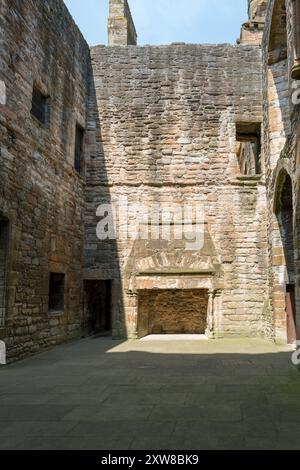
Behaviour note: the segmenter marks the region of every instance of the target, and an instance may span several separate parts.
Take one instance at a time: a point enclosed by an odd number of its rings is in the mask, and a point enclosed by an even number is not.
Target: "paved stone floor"
[[[117,342],[106,339],[89,338],[75,343],[57,347],[40,355],[0,369],[0,449],[145,449],[149,450],[168,449],[300,449],[300,375],[291,362],[291,350],[260,340],[188,341],[179,340],[163,341],[158,340]]]

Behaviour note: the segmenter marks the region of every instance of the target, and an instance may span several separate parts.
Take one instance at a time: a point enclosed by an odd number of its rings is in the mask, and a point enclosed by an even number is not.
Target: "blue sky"
[[[240,26],[247,18],[247,0],[129,0],[130,7],[133,15],[138,35],[138,44],[168,44],[174,42],[199,43],[222,43],[227,42],[234,43],[239,35]],[[65,0],[66,4],[85,37],[90,45],[107,44],[107,30],[108,0]]]

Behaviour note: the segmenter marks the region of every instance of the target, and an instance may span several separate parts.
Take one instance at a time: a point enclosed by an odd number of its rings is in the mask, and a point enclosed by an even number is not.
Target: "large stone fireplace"
[[[139,292],[138,301],[138,336],[141,337],[150,334],[205,334],[207,327],[208,297],[208,291],[202,290],[148,290]]]
[[[208,230],[207,224],[204,224],[203,246],[196,250],[187,250],[185,240],[136,240],[130,255],[125,278],[129,280],[125,290],[134,305],[135,332],[134,336],[141,338],[150,334],[205,334],[210,337],[214,336],[215,326],[220,319],[220,314],[221,295],[223,287],[223,270],[213,242]],[[198,229],[203,231],[203,226]]]

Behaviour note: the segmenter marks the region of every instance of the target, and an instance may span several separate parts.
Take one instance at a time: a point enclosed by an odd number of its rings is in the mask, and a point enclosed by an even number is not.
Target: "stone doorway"
[[[95,280],[86,280],[84,283],[84,305],[85,327],[89,334],[93,334],[104,333],[109,334],[112,329],[111,287],[111,281]]]
[[[148,290],[139,292],[138,305],[138,337],[140,338],[152,334],[205,334],[207,329],[208,295],[208,291],[204,290]]]

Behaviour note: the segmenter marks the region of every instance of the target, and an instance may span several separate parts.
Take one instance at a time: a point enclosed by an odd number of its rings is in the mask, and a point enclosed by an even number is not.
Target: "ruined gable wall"
[[[9,358],[17,358],[78,334],[81,320],[81,275],[83,232],[82,214],[84,181],[73,169],[76,120],[85,127],[88,82],[89,48],[61,0],[37,1],[2,0],[0,4],[0,33],[1,55],[0,80],[5,83],[7,99],[6,105],[0,105],[0,140],[1,144],[0,187],[0,211],[10,219],[11,232],[7,286],[8,298],[5,328],[0,330],[0,338],[7,342]],[[65,310],[63,315],[53,316],[48,315],[49,271],[65,273]],[[30,115],[33,82],[51,97],[50,127],[43,127]]]
[[[109,194],[109,200],[116,201],[120,195],[128,196],[129,202],[142,202],[149,206],[155,202],[174,202],[182,204],[187,200],[199,201],[203,203],[210,233],[215,245],[224,273],[224,289],[222,293],[222,307],[215,326],[215,335],[263,335],[266,329],[266,309],[267,281],[265,217],[265,190],[260,178],[241,177],[237,160],[235,122],[241,120],[258,121],[262,120],[261,93],[261,52],[259,47],[248,46],[172,45],[174,46],[113,48],[97,47],[92,49],[95,89],[100,122],[98,147],[93,149],[92,157],[87,162],[88,203],[86,216],[87,226],[87,248],[85,254],[85,269],[87,275],[115,277],[109,268],[109,244],[98,242],[93,229],[99,219],[95,217],[95,206]],[[114,334],[121,336],[126,334],[132,337],[136,334],[137,312],[137,299],[129,294],[126,270],[134,242],[120,241],[118,247],[121,274],[123,310],[117,305],[114,311]]]

